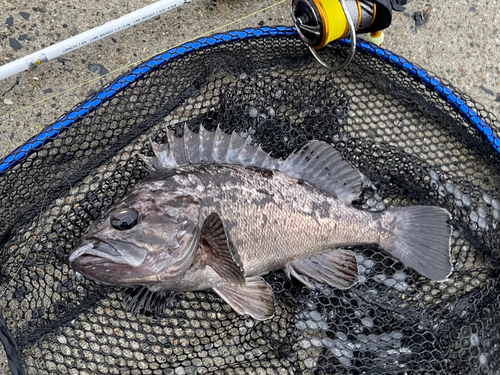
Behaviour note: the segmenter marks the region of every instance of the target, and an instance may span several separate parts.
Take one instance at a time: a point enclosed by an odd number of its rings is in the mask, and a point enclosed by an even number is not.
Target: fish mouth
[[[74,250],[69,257],[69,262],[72,264],[76,262],[83,262],[100,263],[104,261],[108,263],[124,264],[135,268],[141,266],[145,261],[147,254],[147,250],[124,241],[116,240],[106,240],[106,241],[96,238],[89,238],[88,243]]]

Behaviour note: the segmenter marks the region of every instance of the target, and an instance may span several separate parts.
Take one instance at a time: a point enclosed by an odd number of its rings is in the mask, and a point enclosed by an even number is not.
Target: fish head
[[[69,260],[72,268],[86,277],[105,284],[120,286],[153,285],[162,279],[174,277],[186,271],[194,260],[199,244],[199,219],[201,210],[199,202],[192,196],[178,192],[167,193],[153,189],[146,185],[135,190],[94,222],[81,238],[80,245],[70,255]]]

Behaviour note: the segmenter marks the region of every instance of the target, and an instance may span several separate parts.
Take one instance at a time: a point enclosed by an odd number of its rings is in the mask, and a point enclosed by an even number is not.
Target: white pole
[[[84,46],[88,45],[101,39],[158,15],[191,1],[192,0],[162,0],[106,23],[93,29],[89,30],[70,38],[14,61],[0,67],[0,80],[4,79],[28,69],[33,66],[38,65]]]

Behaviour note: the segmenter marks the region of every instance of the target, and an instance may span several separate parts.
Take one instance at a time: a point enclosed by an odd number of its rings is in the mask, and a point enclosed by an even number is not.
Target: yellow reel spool
[[[347,19],[341,4],[338,0],[313,0],[317,7],[321,15],[323,22],[323,39],[320,45],[314,48],[318,50],[322,48],[327,44],[335,40],[341,39],[347,36],[349,29],[349,27]]]
[[[354,56],[356,48],[356,26],[354,23],[345,0],[293,0],[291,14],[297,31],[302,40],[306,43],[311,52],[321,65],[334,72],[344,69],[352,60]],[[349,54],[343,63],[336,67],[333,67],[323,61],[316,51],[328,45],[328,43],[341,39],[348,35],[350,35],[350,42]],[[360,9],[358,0],[349,0],[357,6],[358,14]],[[359,15],[357,19],[359,26]]]

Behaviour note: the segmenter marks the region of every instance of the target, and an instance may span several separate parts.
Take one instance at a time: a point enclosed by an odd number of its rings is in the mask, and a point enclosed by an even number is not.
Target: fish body
[[[450,272],[448,212],[442,208],[423,206],[390,209],[383,212],[370,212],[357,209],[350,203],[360,195],[362,185],[360,173],[343,160],[331,146],[314,140],[285,160],[272,159],[259,148],[253,148],[237,138],[222,133],[210,134],[203,129],[198,136],[186,128],[182,146],[171,135],[166,145],[152,145],[157,157],[144,159],[153,173],[115,207],[99,219],[82,238],[82,245],[70,257],[72,267],[84,275],[103,283],[120,286],[143,286],[152,291],[188,291],[213,289],[238,312],[247,313],[257,319],[268,319],[274,310],[272,291],[261,277],[271,271],[282,269],[308,286],[314,287],[304,276],[344,289],[351,287],[357,280],[356,256],[345,247],[360,245],[378,245],[422,274],[436,280],[445,279]]]
[[[245,168],[238,166],[207,165],[202,167],[182,167],[171,173],[155,175],[153,181],[140,184],[137,189],[143,190],[142,202],[147,197],[159,197],[167,191],[175,191],[182,195],[192,197],[199,202],[200,215],[204,218],[214,212],[218,214],[227,233],[228,238],[237,250],[243,266],[245,276],[258,276],[284,267],[295,260],[309,258],[327,251],[345,246],[375,244],[379,242],[379,237],[384,231],[380,226],[380,214],[358,210],[346,203],[305,183],[281,173]],[[172,281],[167,276],[165,284],[174,290],[199,290],[197,284],[186,280],[193,277],[193,272],[183,275],[179,280],[186,284],[171,286]],[[210,267],[199,267],[196,272],[211,274]],[[214,283],[220,282],[221,278],[217,277]]]

